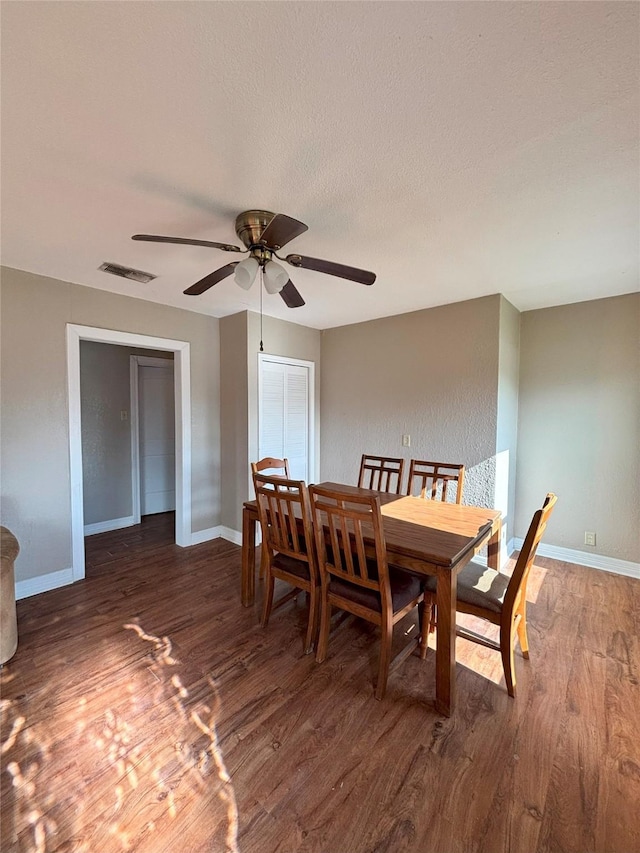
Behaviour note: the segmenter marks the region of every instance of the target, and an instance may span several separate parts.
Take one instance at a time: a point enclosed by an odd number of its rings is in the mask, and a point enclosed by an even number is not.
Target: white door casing
[[[191,520],[191,423],[190,378],[190,344],[186,342],[75,324],[66,324],[67,348],[67,368],[69,412],[69,438],[71,505],[72,572],[73,582],[85,578],[83,488],[80,377],[80,341],[85,340],[172,352],[174,356],[175,436],[176,544],[183,547],[192,545]]]

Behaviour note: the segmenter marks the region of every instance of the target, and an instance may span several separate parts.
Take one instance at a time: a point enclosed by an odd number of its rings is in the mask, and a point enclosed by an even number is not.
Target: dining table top
[[[444,567],[450,568],[458,564],[467,552],[475,548],[478,543],[487,538],[497,520],[501,518],[501,512],[497,510],[375,491],[337,483],[325,482],[318,486],[356,495],[375,495],[379,497],[383,519],[383,530],[388,552]]]
[[[479,542],[485,540],[501,517],[500,511],[495,509],[451,503],[372,490],[335,482],[321,482],[317,486],[357,496],[377,496],[380,501],[384,535],[388,553],[445,568],[451,568],[459,564],[466,553],[476,548]],[[255,507],[256,501],[247,501],[244,505],[250,508]]]

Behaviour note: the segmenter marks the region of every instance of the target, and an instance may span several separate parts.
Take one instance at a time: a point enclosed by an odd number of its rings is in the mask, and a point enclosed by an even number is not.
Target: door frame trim
[[[173,360],[156,357],[135,355],[130,355],[130,417],[131,447],[132,501],[134,524],[139,524],[141,520],[140,469],[139,401],[139,366],[145,366],[159,367],[166,369],[171,368],[174,378],[174,389],[175,387],[175,372]]]
[[[66,328],[69,425],[69,452],[71,499],[72,574],[74,582],[85,578],[83,487],[80,369],[80,342],[84,340],[139,348],[173,352],[174,356],[175,430],[176,470],[176,544],[184,548],[191,544],[191,411],[190,388],[190,346],[189,342],[68,323]]]

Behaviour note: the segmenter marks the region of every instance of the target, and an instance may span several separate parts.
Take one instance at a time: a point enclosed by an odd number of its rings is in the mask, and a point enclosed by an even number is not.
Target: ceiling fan
[[[238,215],[235,224],[236,234],[245,247],[244,251],[236,245],[186,238],[139,234],[133,235],[132,240],[202,246],[216,248],[226,252],[249,252],[249,257],[242,261],[234,261],[209,274],[185,290],[186,295],[199,295],[233,273],[239,287],[249,290],[260,268],[262,272],[265,288],[269,294],[279,293],[287,306],[293,308],[303,306],[305,302],[284,268],[273,260],[273,256],[295,267],[308,269],[351,280],[366,285],[372,285],[376,277],[374,273],[345,265],[297,254],[290,254],[282,258],[276,252],[296,237],[309,229],[305,224],[288,216],[261,210],[249,210]]]

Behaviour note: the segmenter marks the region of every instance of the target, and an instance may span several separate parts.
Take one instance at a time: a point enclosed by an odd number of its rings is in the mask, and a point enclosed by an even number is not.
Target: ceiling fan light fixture
[[[289,276],[287,272],[282,266],[271,260],[265,264],[264,273],[264,280],[265,288],[269,294],[273,295],[279,293],[285,286],[289,280]]]
[[[250,289],[256,277],[259,267],[258,261],[254,257],[250,257],[236,265],[234,277],[237,285],[246,290]]]

